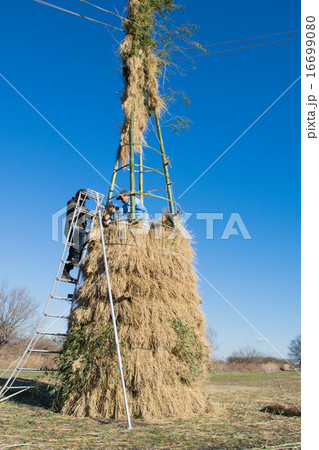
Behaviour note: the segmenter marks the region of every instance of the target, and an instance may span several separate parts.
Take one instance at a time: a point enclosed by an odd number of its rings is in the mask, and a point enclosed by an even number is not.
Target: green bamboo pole
[[[143,182],[143,161],[142,146],[140,146],[139,155],[139,193],[140,191],[139,197],[142,204],[144,204],[144,197],[143,193],[144,189]]]
[[[108,202],[109,202],[113,195],[115,185],[116,177],[118,172],[117,168],[118,169],[120,159],[120,155],[121,145],[118,151],[114,167],[112,176],[111,181],[108,197]]]
[[[173,214],[175,213],[173,197],[172,190],[172,186],[171,188],[172,183],[169,176],[168,167],[169,161],[167,157],[166,157],[163,140],[162,135],[157,108],[155,108],[154,113],[157,129],[158,135],[161,151],[163,165],[166,182],[168,200],[170,213]]]
[[[131,115],[130,132],[130,192],[131,190],[130,199],[131,207],[130,216],[131,220],[136,218],[135,207],[135,176],[134,155],[134,102],[132,105]]]

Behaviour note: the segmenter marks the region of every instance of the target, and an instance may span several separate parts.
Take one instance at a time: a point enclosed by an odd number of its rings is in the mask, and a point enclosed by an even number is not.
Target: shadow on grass
[[[53,398],[50,396],[49,389],[52,385],[48,383],[38,381],[33,379],[23,378],[20,377],[15,380],[14,386],[19,387],[28,386],[32,386],[31,389],[27,390],[16,395],[7,400],[14,402],[18,404],[24,404],[32,406],[36,406],[47,409],[50,409],[52,402]],[[8,380],[4,378],[0,378],[0,387],[1,389]],[[10,389],[6,394],[6,396],[10,395],[17,390]]]
[[[57,414],[61,414],[51,408],[54,397],[50,396],[49,388],[53,386],[49,383],[37,381],[33,379],[23,378],[20,377],[16,379],[14,386],[21,386],[21,387],[29,385],[33,386],[33,388],[18,394],[15,396],[7,400],[18,404],[22,404],[30,406],[37,407],[49,410]],[[112,425],[119,428],[127,428],[127,421],[124,419],[104,418],[100,418],[88,416],[87,418],[100,425]],[[132,426],[135,428],[140,427],[138,428],[148,427],[152,428],[155,424],[148,423],[141,421],[132,421]],[[0,378],[0,391],[8,379]],[[10,389],[6,395],[12,394],[15,391]]]

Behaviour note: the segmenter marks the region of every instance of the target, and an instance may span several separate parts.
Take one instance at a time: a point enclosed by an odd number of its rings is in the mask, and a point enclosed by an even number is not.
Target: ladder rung
[[[73,228],[77,229],[81,229],[85,231],[86,233],[90,233],[90,230],[86,229],[84,229],[81,227],[75,224],[74,223]]]
[[[67,280],[60,277],[56,277],[57,280],[63,282],[75,284],[77,284],[77,281],[75,281],[75,282],[71,280]]]
[[[7,388],[8,390],[11,389],[31,389],[32,386],[12,386]]]
[[[59,333],[41,332],[37,331],[36,333],[38,334],[45,335],[60,336],[67,336],[67,334],[65,333]]]
[[[87,213],[86,211],[86,216],[89,217],[94,217],[96,215],[95,211],[88,211]],[[91,198],[93,198],[92,196]]]
[[[60,300],[69,301],[70,303],[71,299],[69,298],[68,298],[57,296],[50,295],[50,297],[55,299]],[[73,298],[73,295],[72,296]]]
[[[79,245],[68,241],[67,240],[66,245],[69,247],[76,247]],[[89,231],[88,229],[87,231]]]
[[[42,353],[53,354],[57,354],[61,353],[61,351],[57,351],[41,349],[30,349],[27,351],[31,352]]]
[[[68,319],[70,317],[68,316],[56,315],[44,313],[44,316],[54,318]]]
[[[79,268],[80,265],[79,264],[75,264],[70,261],[66,260],[61,260],[62,263],[67,264],[71,264],[75,267]]]

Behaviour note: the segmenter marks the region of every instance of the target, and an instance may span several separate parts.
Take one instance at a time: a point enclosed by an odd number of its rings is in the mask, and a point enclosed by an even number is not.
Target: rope
[[[159,167],[154,170],[160,171],[159,170],[165,167],[163,165]],[[145,170],[144,173],[148,173],[153,171],[153,169],[148,169],[150,170]]]
[[[269,45],[296,40],[301,38],[299,37],[295,38],[293,38],[282,40],[261,44],[250,46],[234,49],[225,50],[217,52],[211,52],[200,55],[197,55],[186,57],[175,59],[172,61],[179,61],[183,60],[196,58],[206,56],[224,53],[253,48]]]
[[[112,12],[96,5],[84,0],[78,0],[89,5],[105,12],[112,15],[117,17],[125,21],[131,22],[142,29],[144,28],[142,24],[141,26],[136,20],[131,19],[127,17],[121,16],[120,14]],[[116,9],[114,6],[114,5],[112,6]]]
[[[81,2],[89,5],[93,7],[103,11],[107,13],[120,18],[124,20],[126,19],[126,18],[120,15],[105,9],[89,2],[84,0],[78,0]]]
[[[35,2],[49,6],[62,11],[67,12],[71,14],[88,20],[91,21],[104,25],[104,26],[112,28],[121,31],[125,31],[121,28],[119,28],[100,21],[91,18],[72,11],[62,8],[52,4],[46,2],[42,0],[34,0]]]
[[[246,41],[259,39],[288,34],[300,32],[302,30],[296,30],[294,31],[284,32],[267,35],[260,36],[249,38],[240,39],[236,40],[223,42],[210,44],[203,44],[204,50],[206,47],[222,45],[233,43],[236,43]],[[191,49],[196,49],[196,47],[186,47],[178,49],[173,49],[172,51],[186,50]]]
[[[165,184],[165,186],[151,190],[141,192],[143,193],[141,194],[150,195],[148,196],[152,195],[149,193],[154,192],[165,189],[167,187]]]
[[[152,191],[145,191],[145,192],[149,192],[147,195],[150,197],[156,198],[168,201],[167,197],[155,195],[155,194],[150,193]],[[129,195],[140,195],[144,193],[144,192],[136,191],[130,191]],[[175,205],[180,209],[178,210],[182,210],[181,207],[181,206],[177,201],[173,200],[172,200]],[[118,197],[119,194],[116,194],[109,198],[109,200],[112,200]]]
[[[144,249],[150,248],[158,250],[163,250],[167,251],[174,252],[181,254],[181,252],[173,249],[161,248],[162,247],[144,246],[137,245],[135,244],[121,243],[117,242],[119,243],[106,243],[106,245],[112,245],[129,246],[141,248],[146,248]]]

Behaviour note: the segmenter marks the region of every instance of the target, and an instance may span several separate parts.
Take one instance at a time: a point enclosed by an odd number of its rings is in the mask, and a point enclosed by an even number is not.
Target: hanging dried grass
[[[196,287],[197,279],[192,263],[193,251],[189,242],[183,235],[181,224],[175,230],[165,216],[163,225],[153,224],[149,233],[145,235],[138,224],[129,226],[123,239],[123,223],[113,223],[104,230],[116,319],[118,327],[129,406],[132,417],[146,420],[170,417],[184,417],[203,413],[209,409],[207,397],[203,386],[209,350],[204,336],[205,322],[200,306],[201,300]],[[89,253],[83,264],[84,281],[78,293],[78,301],[69,321],[69,333],[60,359],[58,381],[58,400],[63,413],[80,416],[125,418],[125,412],[112,326],[99,229],[96,228],[89,244]]]
[[[124,86],[124,91],[122,97],[122,106],[124,113],[124,120],[121,132],[121,141],[124,145],[120,145],[119,151],[123,166],[127,161],[129,156],[130,130],[130,126],[132,107],[134,104],[134,126],[135,130],[134,143],[145,143],[144,135],[149,117],[157,107],[159,115],[165,106],[162,98],[160,97],[157,77],[159,68],[159,60],[152,50],[152,39],[144,39],[140,37],[148,33],[151,37],[154,11],[150,6],[149,1],[141,0],[130,0],[128,14],[128,18],[125,22],[125,26],[127,31],[126,37],[120,46],[120,53],[122,57],[122,63]],[[137,152],[142,151],[140,145],[136,147]]]

